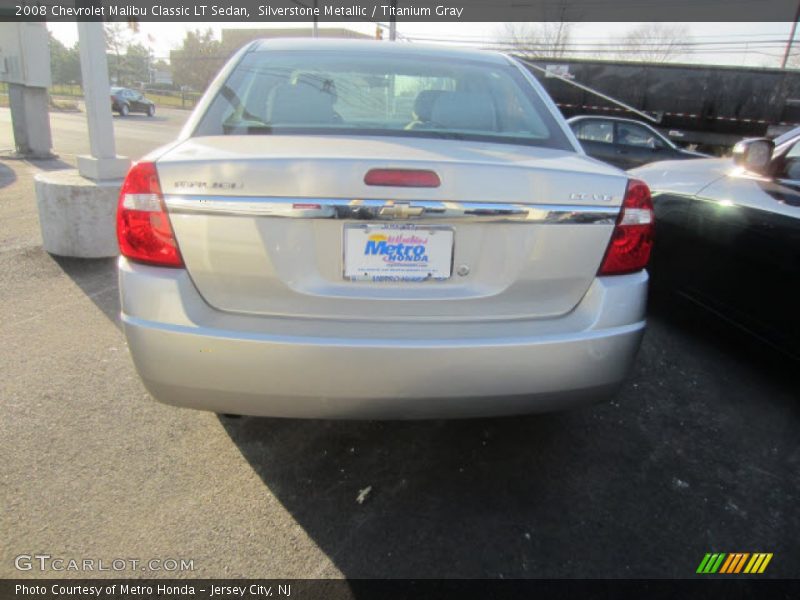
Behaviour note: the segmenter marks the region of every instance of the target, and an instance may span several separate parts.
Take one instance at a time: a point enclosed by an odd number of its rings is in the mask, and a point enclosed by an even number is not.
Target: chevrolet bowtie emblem
[[[380,208],[379,215],[381,217],[399,219],[404,219],[412,217],[417,217],[423,214],[425,209],[423,207],[413,206],[410,203],[400,202],[388,204]]]

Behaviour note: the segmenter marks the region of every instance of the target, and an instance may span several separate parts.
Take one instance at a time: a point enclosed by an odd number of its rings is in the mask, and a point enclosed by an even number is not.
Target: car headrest
[[[431,121],[433,107],[437,99],[445,92],[441,90],[423,90],[418,93],[415,100],[412,113],[414,118],[418,121],[425,122]]]
[[[289,124],[315,124],[335,122],[335,113],[332,107],[332,100],[330,94],[321,91],[316,87],[299,84],[281,84],[270,92],[268,102],[267,119],[269,123],[274,125]]]
[[[496,130],[496,117],[494,105],[491,96],[485,93],[475,92],[451,92],[440,96],[434,102],[431,120],[438,126],[452,129],[469,130],[492,131]]]
[[[332,103],[338,98],[335,82],[331,79],[322,74],[308,73],[299,73],[294,78],[293,84],[302,87],[310,87],[329,95]]]

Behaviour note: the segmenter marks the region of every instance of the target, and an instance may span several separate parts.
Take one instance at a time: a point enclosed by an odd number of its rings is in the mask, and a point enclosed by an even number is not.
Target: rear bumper
[[[496,322],[378,323],[256,317],[227,314],[210,308],[199,295],[185,271],[143,266],[119,259],[123,325],[134,363],[149,392],[157,399],[168,404],[220,412],[267,416],[317,418],[419,418],[487,416],[555,410],[605,399],[619,387],[634,359],[643,333],[647,282],[647,273],[596,279],[578,307],[559,319]]]

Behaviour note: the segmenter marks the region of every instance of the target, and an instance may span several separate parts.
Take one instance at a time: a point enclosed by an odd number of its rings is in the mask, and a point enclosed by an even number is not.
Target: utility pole
[[[312,37],[317,38],[319,34],[318,29],[318,19],[317,15],[318,7],[318,0],[314,0],[313,6],[314,8],[314,13],[312,31]]]
[[[391,0],[391,5],[392,9],[390,17],[390,41],[396,41],[397,29],[396,16],[397,4],[397,0]]]
[[[799,19],[800,19],[800,1],[798,1],[798,6],[795,15],[790,35],[781,64],[781,68],[785,69],[791,52]]]

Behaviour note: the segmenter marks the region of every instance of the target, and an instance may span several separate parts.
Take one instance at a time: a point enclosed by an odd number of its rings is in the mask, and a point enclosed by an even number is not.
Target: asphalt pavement
[[[174,139],[178,134],[190,112],[177,109],[158,108],[156,115],[151,118],[141,114],[132,114],[127,117],[121,117],[115,114],[113,120],[118,154],[129,157],[135,160],[157,147]],[[76,164],[75,155],[89,153],[89,148],[86,119],[83,112],[52,112],[51,117],[51,129],[54,149],[60,159],[70,164]],[[10,112],[9,108],[0,108],[0,155],[5,154],[14,149]]]
[[[13,559],[22,554],[44,553],[66,559],[192,559],[194,570],[179,572],[129,570],[88,574],[101,576],[266,577],[692,577],[705,552],[774,552],[766,577],[800,577],[800,397],[797,377],[779,361],[668,297],[655,298],[644,343],[630,378],[614,402],[568,412],[519,418],[418,422],[333,422],[223,417],[160,405],[150,398],[134,373],[119,326],[115,261],[55,258],[42,251],[32,179],[37,171],[74,165],[74,156],[88,150],[81,114],[54,114],[51,120],[60,161],[31,162],[0,160],[0,445],[0,577],[85,576],[80,572],[17,571]],[[158,118],[114,119],[119,152],[135,158],[174,137],[187,113],[162,110]],[[0,148],[12,146],[8,111],[0,108]]]

